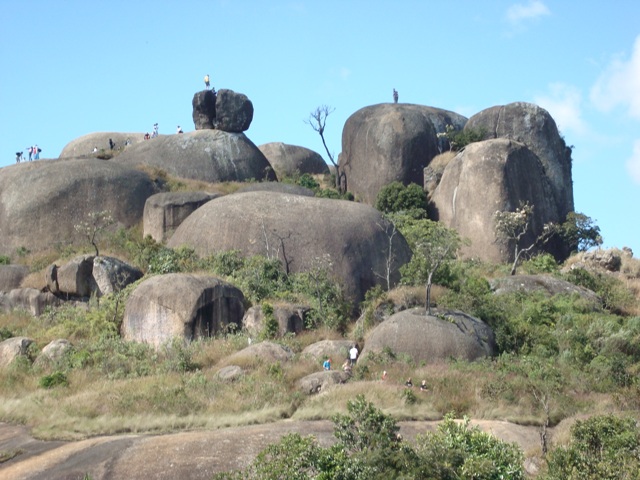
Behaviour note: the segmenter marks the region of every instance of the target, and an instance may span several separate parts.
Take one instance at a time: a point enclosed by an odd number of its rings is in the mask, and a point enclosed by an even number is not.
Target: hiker
[[[209,74],[206,74],[204,78],[204,82],[205,82],[206,89],[209,89],[210,85],[210,79]]]
[[[393,92],[393,97],[394,103],[398,104],[398,100],[399,96],[397,91],[394,87]]]
[[[31,161],[32,161],[33,147],[31,146],[29,146],[27,152],[28,150],[28,160]]]
[[[97,146],[94,146],[93,151],[93,153],[96,153],[98,151]]]
[[[38,160],[40,156],[40,152],[43,150],[39,148],[37,144],[33,147],[34,153],[34,160]]]
[[[20,152],[16,152],[16,163],[20,163],[23,155],[23,153],[21,150]]]
[[[355,365],[357,358],[359,352],[356,344],[355,343],[349,351],[349,357],[351,364],[351,366]]]
[[[327,357],[323,363],[323,369],[327,371],[331,370],[331,359]]]
[[[352,371],[352,366],[350,358],[347,358],[343,364],[342,363],[342,368],[344,372],[350,375],[351,375]]]
[[[158,129],[159,131],[158,123],[156,123],[153,125],[153,129],[152,138],[154,138],[158,136]]]
[[[409,377],[405,383],[405,387],[410,388],[414,387],[413,386],[412,379],[410,378]]]
[[[109,144],[110,150],[113,150],[115,146],[115,144],[112,139],[113,138],[109,138]]]
[[[386,381],[387,379],[387,371],[385,371],[387,370],[383,371],[381,378],[382,381]]]
[[[178,124],[177,129],[177,134],[182,134],[183,132],[180,126]]]
[[[145,132],[144,139],[145,140],[149,140],[150,138],[150,136],[148,132],[146,134]]]
[[[423,391],[427,391],[428,389],[427,385],[426,384],[426,380],[422,380],[420,387],[420,390]]]

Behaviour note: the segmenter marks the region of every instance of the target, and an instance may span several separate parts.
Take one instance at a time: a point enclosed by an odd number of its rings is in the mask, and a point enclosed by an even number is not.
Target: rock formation
[[[144,142],[144,137],[145,133],[135,132],[126,133],[124,132],[96,132],[87,134],[73,140],[66,145],[60,154],[59,158],[68,158],[94,156],[98,153],[110,153],[109,138],[115,143],[114,150],[119,151],[135,144]],[[94,153],[94,148],[99,151]]]
[[[29,274],[29,267],[22,265],[0,265],[0,292],[8,292],[16,288],[19,288],[23,279]]]
[[[195,210],[209,201],[221,195],[220,194],[204,192],[165,192],[153,195],[147,199],[144,209],[143,222],[143,237],[149,235],[158,242],[162,243],[172,235],[175,230],[182,222],[186,218]]]
[[[466,118],[453,112],[425,106],[408,104],[379,104],[360,109],[347,119],[342,133],[342,153],[340,157],[340,165],[346,174],[348,190],[368,204],[373,205],[380,189],[393,181],[399,181],[406,185],[412,182],[423,186],[423,170],[433,158],[443,149],[443,145],[436,134],[446,132],[446,126],[451,125],[457,130],[461,130],[466,122]]]
[[[513,211],[526,201],[535,206],[529,232],[521,241],[522,245],[531,245],[537,236],[541,234],[545,223],[561,221],[549,180],[546,175],[545,169],[538,157],[522,143],[502,138],[471,143],[451,161],[444,170],[442,178],[431,199],[432,205],[430,216],[457,230],[461,237],[470,239],[471,243],[463,248],[463,255],[494,262],[504,262],[512,259],[513,249],[509,242],[496,238],[494,223],[495,211]],[[551,245],[545,246],[551,251]]]
[[[247,256],[257,254],[279,258],[287,271],[293,273],[316,268],[326,268],[343,286],[348,299],[358,302],[362,300],[366,291],[377,284],[386,288],[385,280],[389,247],[389,238],[384,228],[390,226],[375,209],[366,205],[346,201],[264,192],[249,192],[229,195],[212,200],[198,209],[185,220],[166,244],[174,249],[183,245],[191,247],[201,256],[237,249]],[[395,235],[392,244],[392,260],[388,278],[393,286],[399,279],[398,268],[409,260],[411,252],[403,236]]]
[[[276,180],[276,176],[264,154],[242,133],[230,133],[220,130],[210,130],[206,129],[177,135],[161,136],[130,147],[108,162],[132,166],[147,165],[159,168],[175,176],[211,182],[262,180]]]
[[[240,328],[244,312],[244,297],[241,291],[232,285],[214,277],[188,274],[166,274],[152,277],[140,283],[127,299],[122,327],[123,338],[127,340],[148,343],[157,348],[177,338],[188,340],[211,337],[220,332],[229,324],[234,323]]]
[[[157,191],[153,183],[145,173],[108,161],[93,159],[66,159],[59,160],[22,163],[0,169],[0,254],[13,254],[19,247],[34,251],[50,248],[58,244],[83,243],[88,241],[75,230],[74,226],[87,220],[89,214],[107,211],[120,226],[127,227],[133,226],[141,220],[146,199]]]
[[[361,357],[365,357],[371,352],[382,352],[386,347],[397,355],[406,354],[416,362],[435,363],[453,358],[470,361],[488,356],[496,355],[496,348],[494,335],[490,327],[480,320],[460,312],[439,312],[448,319],[444,320],[438,316],[426,314],[422,307],[397,313],[373,329],[368,336]]]
[[[21,357],[27,357],[29,346],[33,343],[32,339],[25,337],[12,337],[0,342],[0,368],[6,367],[18,358]]]
[[[283,336],[289,333],[297,334],[305,329],[305,318],[311,307],[301,305],[279,304],[273,306],[273,314],[279,326],[279,335]],[[243,319],[243,328],[251,335],[255,336],[264,330],[265,316],[263,312],[262,307],[259,305],[248,309]]]
[[[281,142],[273,142],[258,146],[274,169],[278,178],[298,176],[305,173],[312,174],[329,174],[329,167],[320,155],[312,150],[298,146],[285,144]]]
[[[228,89],[220,89],[217,94],[210,90],[206,90],[198,92],[194,95],[192,102],[193,111],[192,115],[196,130],[211,129],[218,129],[226,132],[239,133],[243,132],[249,129],[253,116],[253,105],[246,95],[238,93]]]

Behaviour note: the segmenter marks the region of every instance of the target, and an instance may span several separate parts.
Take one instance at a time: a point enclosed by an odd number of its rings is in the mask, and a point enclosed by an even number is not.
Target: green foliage
[[[469,419],[465,418],[463,422],[457,423],[449,413],[439,426],[438,431],[418,437],[416,450],[421,460],[420,478],[447,480],[467,479],[472,480],[524,480],[526,477],[522,466],[523,456],[517,445],[506,443],[489,434],[480,431],[478,427],[469,427]]]
[[[313,176],[308,173],[305,173],[300,176],[297,181],[297,184],[303,187],[313,190],[319,189],[320,185],[313,177]]]
[[[67,377],[65,373],[60,371],[56,371],[49,375],[46,375],[40,378],[39,383],[40,388],[50,389],[59,386],[68,386],[68,381]]]
[[[0,265],[9,265],[11,262],[10,257],[5,255],[0,255]]]
[[[487,131],[483,128],[473,129],[475,128],[465,128],[457,131],[453,125],[446,125],[445,132],[438,134],[438,137],[443,137],[448,140],[451,150],[456,151],[460,151],[469,144],[472,143],[484,140]]]
[[[376,209],[385,214],[402,212],[414,218],[426,218],[428,205],[426,193],[420,186],[414,183],[405,186],[400,182],[396,181],[384,186],[378,193],[375,204]]]
[[[0,327],[0,342],[13,337],[16,336],[9,328],[2,326],[4,327]]]
[[[599,227],[595,225],[593,220],[589,217],[581,213],[573,212],[569,212],[565,221],[560,227],[559,232],[560,236],[564,239],[571,249],[578,252],[587,251],[589,248],[596,247],[602,244],[603,240],[601,236]]]
[[[635,420],[631,418],[621,418],[614,415],[593,416],[586,421],[578,421],[571,427],[571,439],[569,445],[555,449],[548,457],[548,471],[543,480],[593,480],[640,479],[640,428]]]
[[[546,253],[541,253],[522,263],[522,270],[529,274],[551,273],[555,273],[559,271],[559,267],[553,255]]]
[[[243,268],[246,263],[239,250],[230,250],[213,255],[206,260],[206,261],[214,273],[223,276],[232,276],[237,271]]]
[[[264,320],[263,328],[259,336],[261,340],[276,339],[279,335],[279,325],[278,321],[275,316],[273,307],[270,303],[263,302],[261,307]]]
[[[632,307],[635,302],[634,296],[625,286],[622,281],[610,275],[590,271],[580,268],[575,268],[566,273],[564,277],[566,280],[576,285],[581,286],[593,291],[602,299],[604,308],[615,313],[623,313]]]

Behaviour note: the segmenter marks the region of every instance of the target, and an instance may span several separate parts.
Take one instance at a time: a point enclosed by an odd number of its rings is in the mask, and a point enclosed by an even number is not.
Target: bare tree
[[[398,234],[398,230],[395,224],[390,221],[376,222],[377,227],[385,233],[388,241],[386,247],[383,251],[385,258],[384,272],[382,273],[373,270],[374,275],[382,279],[386,282],[386,287],[387,291],[391,290],[391,273],[396,259],[393,246],[394,237]]]
[[[106,211],[92,212],[87,215],[87,220],[75,225],[74,228],[77,232],[87,238],[90,244],[94,247],[96,256],[99,256],[99,251],[97,243],[97,239],[100,234],[115,222],[110,213],[111,212],[104,210]]]
[[[347,189],[347,182],[346,175],[328,148],[324,135],[327,118],[335,109],[326,105],[323,105],[318,107],[310,113],[309,118],[304,122],[309,124],[314,131],[318,132],[322,140],[323,145],[330,161],[334,167],[336,172],[335,185],[338,191],[343,195]]]

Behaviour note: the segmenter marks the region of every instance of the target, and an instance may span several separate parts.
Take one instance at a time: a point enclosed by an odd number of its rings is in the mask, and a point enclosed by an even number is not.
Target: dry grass
[[[447,151],[436,156],[432,159],[429,165],[436,174],[440,174],[444,171],[446,167],[453,159],[456,156],[457,152],[451,151]]]

